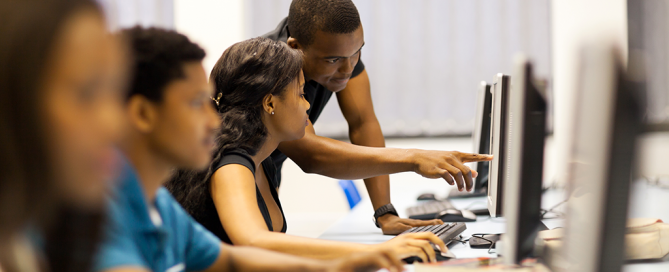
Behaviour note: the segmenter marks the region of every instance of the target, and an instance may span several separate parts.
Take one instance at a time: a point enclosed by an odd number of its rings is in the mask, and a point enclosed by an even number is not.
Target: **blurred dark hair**
[[[7,254],[11,254],[8,244],[12,236],[23,235],[27,224],[36,224],[38,228],[45,231],[45,241],[47,245],[54,245],[58,248],[47,249],[45,253],[51,271],[83,271],[88,270],[92,256],[92,249],[98,236],[102,213],[97,213],[92,221],[87,215],[84,223],[75,225],[68,224],[67,220],[58,217],[61,212],[76,215],[75,211],[64,212],[58,208],[55,185],[56,181],[48,152],[44,120],[39,105],[43,103],[41,90],[47,67],[47,63],[52,57],[54,45],[66,22],[74,13],[87,9],[101,14],[95,3],[89,0],[2,0],[0,4],[0,246],[0,262],[5,271],[12,271],[18,269],[14,259]],[[64,236],[56,230],[75,227],[77,233],[94,233],[94,235]],[[73,252],[74,244],[80,248],[86,248],[84,254],[75,258]],[[56,220],[46,227],[44,222],[47,215]],[[80,231],[83,227],[91,231]],[[81,240],[86,240],[82,243],[74,243]]]
[[[167,84],[176,79],[184,77],[183,65],[189,62],[199,62],[203,60],[205,56],[205,51],[196,44],[192,42],[185,36],[174,31],[156,28],[145,28],[138,26],[121,31],[123,35],[130,44],[132,53],[134,59],[133,65],[134,71],[134,75],[130,87],[128,98],[136,94],[140,94],[153,101],[162,101],[163,91]]]
[[[320,30],[327,33],[342,34],[351,33],[359,28],[361,23],[357,8],[351,0],[293,0],[289,8],[288,23],[288,28],[290,36],[298,40],[300,44],[306,47],[313,43],[316,31]]]
[[[291,82],[298,78],[302,68],[302,56],[301,51],[291,49],[286,43],[259,37],[247,40],[233,45],[226,50],[219,59],[211,72],[210,81],[215,84],[215,97],[218,102],[218,110],[221,116],[221,124],[220,133],[217,139],[217,147],[211,165],[205,171],[179,171],[166,186],[190,214],[196,214],[202,209],[204,201],[209,194],[209,180],[222,155],[233,149],[241,149],[254,156],[267,138],[267,129],[262,121],[263,99],[270,94],[281,97]]]

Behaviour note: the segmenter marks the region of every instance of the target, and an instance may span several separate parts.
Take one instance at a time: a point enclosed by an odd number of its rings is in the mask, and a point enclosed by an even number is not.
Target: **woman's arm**
[[[331,259],[345,256],[355,252],[364,252],[377,251],[381,249],[390,249],[401,258],[412,256],[418,256],[425,260],[434,260],[435,254],[429,242],[437,244],[445,251],[447,250],[441,240],[433,234],[429,233],[402,235],[382,244],[370,245],[331,241],[286,235],[287,234],[269,231],[257,204],[255,179],[251,171],[242,165],[230,164],[218,169],[212,176],[211,187],[212,197],[223,227],[233,243],[237,245],[258,247],[280,252],[307,257],[323,259]]]
[[[362,271],[369,272],[376,271],[384,268],[392,272],[399,272],[403,270],[403,265],[392,252],[386,251],[350,255],[344,258],[324,261],[292,256],[251,247],[231,246],[222,244],[219,257],[206,271],[218,272],[225,271],[274,271],[278,272],[282,271],[343,272]]]

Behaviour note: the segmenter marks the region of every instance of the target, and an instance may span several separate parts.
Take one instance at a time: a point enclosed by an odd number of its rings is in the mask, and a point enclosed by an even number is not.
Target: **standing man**
[[[398,234],[412,227],[442,223],[440,220],[424,221],[400,218],[390,201],[389,174],[408,171],[413,171],[427,178],[442,178],[452,185],[457,185],[459,190],[471,190],[476,173],[463,164],[475,161],[492,160],[491,156],[448,151],[406,150],[385,148],[385,142],[380,126],[373,109],[368,75],[360,58],[364,40],[363,29],[357,9],[351,0],[292,0],[288,17],[281,21],[275,30],[263,36],[268,38],[285,42],[293,48],[301,50],[304,55],[305,94],[311,105],[309,112],[310,123],[303,139],[282,143],[272,155],[279,173],[279,187],[281,179],[280,169],[288,156],[306,172],[320,174],[339,179],[356,179],[363,178],[375,211],[376,226],[381,228],[384,234]],[[336,93],[340,108],[349,126],[350,144],[316,135],[313,126],[333,93]]]

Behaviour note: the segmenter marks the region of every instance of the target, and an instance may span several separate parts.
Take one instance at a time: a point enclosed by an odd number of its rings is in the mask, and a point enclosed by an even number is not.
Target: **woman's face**
[[[108,181],[113,179],[118,160],[114,147],[122,131],[124,119],[122,113],[126,58],[125,53],[118,39],[107,32],[102,17],[92,10],[81,10],[73,14],[64,24],[57,36],[47,64],[42,90],[43,95],[41,100],[50,156],[57,180],[56,186],[63,200],[85,207],[100,207]]]
[[[283,141],[288,141],[300,139],[305,136],[305,129],[309,122],[307,111],[311,106],[304,96],[304,86],[305,82],[303,73],[301,71],[299,75],[293,82],[291,82],[281,96],[278,97],[276,105],[274,109],[275,114],[271,116],[271,119],[274,123],[278,131],[279,137],[277,137]]]

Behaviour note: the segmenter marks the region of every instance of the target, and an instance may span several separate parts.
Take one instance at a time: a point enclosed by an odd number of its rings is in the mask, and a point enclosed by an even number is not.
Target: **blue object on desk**
[[[339,180],[339,184],[345,194],[349,204],[351,210],[352,209],[361,201],[361,199],[360,195],[353,181],[351,180]]]

